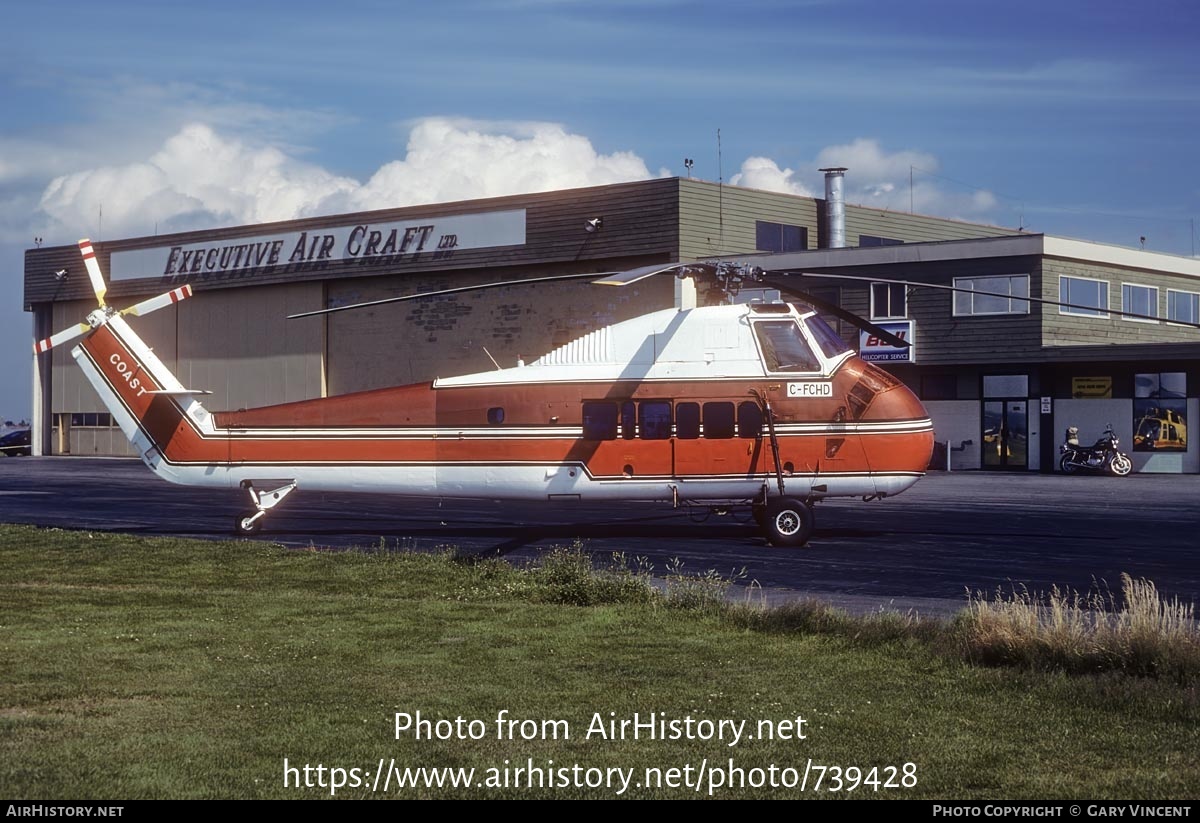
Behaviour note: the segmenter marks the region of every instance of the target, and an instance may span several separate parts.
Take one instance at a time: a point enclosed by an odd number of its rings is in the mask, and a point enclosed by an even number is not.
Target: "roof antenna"
[[[718,158],[719,186],[719,223],[718,246],[718,254],[724,249],[723,239],[723,166],[721,140],[721,131],[718,127],[717,132]]]

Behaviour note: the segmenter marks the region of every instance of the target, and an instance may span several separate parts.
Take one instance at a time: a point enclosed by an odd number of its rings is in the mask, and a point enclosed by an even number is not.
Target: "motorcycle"
[[[1080,446],[1078,439],[1078,427],[1067,428],[1066,442],[1059,448],[1061,453],[1060,468],[1065,473],[1071,474],[1080,471],[1090,471],[1095,472],[1106,471],[1116,476],[1125,476],[1131,473],[1133,466],[1129,456],[1118,449],[1119,441],[1110,423],[1104,434],[1091,446]]]

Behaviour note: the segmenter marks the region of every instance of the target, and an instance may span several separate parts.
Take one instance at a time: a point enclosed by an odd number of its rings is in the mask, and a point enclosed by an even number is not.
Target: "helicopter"
[[[886,331],[801,292],[803,302],[759,302],[696,306],[695,278],[706,277],[725,295],[762,276],[762,270],[723,262],[666,264],[606,275],[565,275],[537,280],[590,278],[600,285],[626,285],[656,274],[675,274],[691,289],[680,307],[659,310],[593,331],[526,364],[415,384],[234,411],[211,411],[199,400],[207,391],[185,388],[126,321],[191,297],[190,284],[120,310],[105,303],[106,285],[90,243],[78,242],[99,307],[82,322],[34,345],[35,354],[77,339],[72,355],[146,466],[160,477],[185,486],[242,487],[251,502],[233,521],[237,534],[256,533],[269,512],[296,490],[384,493],[408,497],[556,501],[653,502],[720,509],[748,507],[771,546],[802,547],[814,532],[813,504],[831,497],[885,498],[904,492],[923,476],[933,449],[933,423],[917,396],[896,377],[864,360],[822,319],[819,310],[847,316],[894,346],[907,344]],[[347,305],[299,316],[357,308]]]

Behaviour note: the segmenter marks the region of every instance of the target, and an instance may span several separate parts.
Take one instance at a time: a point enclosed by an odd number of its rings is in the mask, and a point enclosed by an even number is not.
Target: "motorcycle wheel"
[[[1063,473],[1070,474],[1076,473],[1080,468],[1078,464],[1072,462],[1070,453],[1062,457],[1060,461],[1060,468]]]
[[[1120,453],[1116,453],[1110,460],[1108,464],[1108,469],[1113,475],[1122,477],[1130,474],[1132,470],[1132,463],[1129,457]]]

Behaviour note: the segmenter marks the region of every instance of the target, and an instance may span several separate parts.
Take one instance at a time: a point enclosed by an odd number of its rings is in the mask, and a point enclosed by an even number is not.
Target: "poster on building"
[[[911,363],[916,362],[916,352],[913,321],[906,320],[902,321],[878,322],[877,326],[909,344],[906,348],[896,347],[870,332],[863,329],[860,333],[859,355],[862,359],[871,362]]]
[[[1112,376],[1077,376],[1072,378],[1072,397],[1076,399],[1112,399]]]
[[[1186,391],[1186,374],[1182,372],[1163,373],[1140,373],[1135,375],[1133,410],[1133,448],[1135,452],[1181,452],[1187,450]]]

